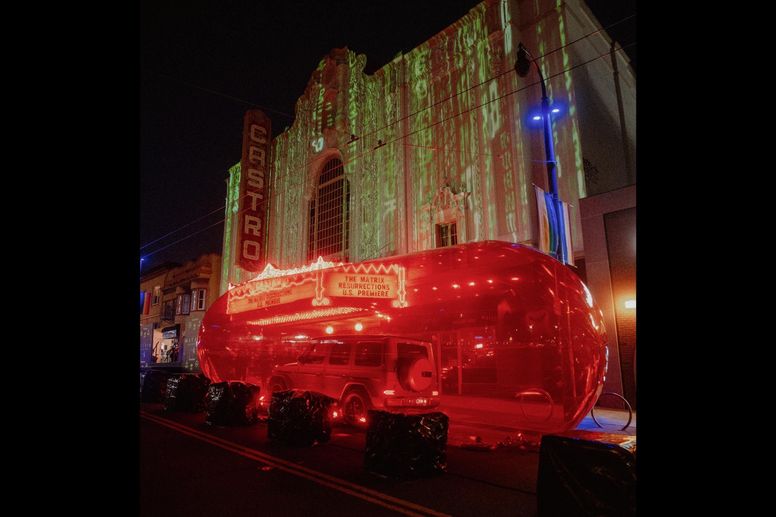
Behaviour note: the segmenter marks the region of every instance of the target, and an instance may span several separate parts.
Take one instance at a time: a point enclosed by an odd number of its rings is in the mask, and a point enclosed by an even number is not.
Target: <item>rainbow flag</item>
[[[563,201],[562,206],[563,224],[564,234],[563,244],[565,248],[565,255],[567,259],[566,263],[573,266],[574,264],[574,254],[572,244],[570,225],[569,204]]]
[[[560,260],[559,251],[559,246],[563,247],[564,254],[567,258],[566,264],[574,265],[572,242],[571,238],[569,204],[561,201],[560,206],[555,205],[552,195],[544,191],[539,186],[534,186],[536,195],[539,226],[539,250]]]
[[[150,313],[151,293],[149,292],[140,291],[140,315],[147,315]]]
[[[536,196],[538,215],[539,250],[545,253],[549,253],[549,245],[550,229],[545,199],[545,194],[543,190],[537,186],[534,186]]]
[[[537,186],[535,188],[538,212],[539,230],[539,250],[556,258],[556,252],[558,245],[558,240],[559,234],[555,206],[551,194],[547,193]]]

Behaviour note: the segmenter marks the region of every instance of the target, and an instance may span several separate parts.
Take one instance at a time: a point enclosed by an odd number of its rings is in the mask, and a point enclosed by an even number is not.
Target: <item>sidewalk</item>
[[[618,434],[626,434],[632,436],[636,436],[637,432],[636,411],[633,412],[632,419],[630,423],[626,429],[621,429],[628,423],[628,412],[624,410],[619,410],[600,408],[595,408],[595,417],[601,425],[601,428],[597,425],[589,413],[575,429],[583,430],[596,431]]]
[[[472,446],[477,443],[493,445],[526,442],[536,442],[539,434],[521,429],[522,415],[525,410],[517,402],[480,397],[460,396],[443,396],[439,410],[450,416],[450,426],[448,434],[448,444],[455,446]],[[627,428],[623,429],[628,421],[628,412],[615,409],[595,408],[595,416],[602,427],[598,426],[589,412],[575,429],[590,432],[601,432],[635,437],[637,432],[635,411]]]

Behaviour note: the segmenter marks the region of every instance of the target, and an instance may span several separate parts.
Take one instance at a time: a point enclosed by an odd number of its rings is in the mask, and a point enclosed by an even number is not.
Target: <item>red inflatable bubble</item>
[[[508,412],[518,427],[548,434],[574,429],[590,410],[602,388],[607,362],[606,335],[601,311],[595,306],[587,288],[573,270],[533,248],[505,242],[482,241],[358,263],[332,264],[320,261],[307,267],[282,271],[269,267],[255,279],[232,288],[212,305],[204,317],[198,339],[198,356],[202,370],[211,381],[240,380],[259,385],[265,398],[273,389],[296,388],[320,391],[351,404],[366,404],[383,409],[390,406],[428,405],[444,411],[447,401]],[[367,370],[373,343],[385,354],[371,375]],[[423,357],[405,359],[419,350]],[[424,351],[419,341],[428,343],[428,352]],[[352,392],[363,393],[360,401]]]

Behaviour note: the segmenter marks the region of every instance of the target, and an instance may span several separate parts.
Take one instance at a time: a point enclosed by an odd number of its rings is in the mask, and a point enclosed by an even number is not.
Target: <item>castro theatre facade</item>
[[[590,189],[616,188],[629,182],[627,160],[635,156],[635,105],[635,85],[625,85],[625,120],[613,92],[598,76],[612,78],[608,38],[582,2],[488,0],[477,5],[465,16],[409,52],[400,54],[373,74],[364,73],[367,57],[347,48],[335,49],[321,59],[296,104],[294,124],[273,139],[269,118],[256,109],[245,114],[242,160],[229,169],[220,294],[255,277],[269,264],[278,269],[300,268],[318,260],[353,263],[477,241],[496,240],[540,247],[537,189],[549,190],[542,125],[534,119],[539,114],[541,88],[535,66],[522,78],[514,71],[519,41],[539,58],[552,106],[559,111],[552,123],[560,196],[568,204],[571,241],[576,270],[584,277],[584,245],[578,200],[591,194]],[[439,348],[442,369],[469,367],[470,374],[448,391],[473,395],[488,377],[488,362],[481,359],[482,337],[451,331]],[[604,390],[622,393],[616,348],[611,350]],[[595,186],[586,175],[591,163],[596,165]],[[630,68],[619,51],[620,73]],[[578,106],[578,98],[591,99],[585,107]]]

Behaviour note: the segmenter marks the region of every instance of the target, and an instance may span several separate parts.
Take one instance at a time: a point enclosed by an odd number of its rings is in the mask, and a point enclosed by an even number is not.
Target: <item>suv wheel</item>
[[[342,404],[342,408],[345,421],[348,424],[358,426],[365,426],[369,408],[371,410],[371,403],[368,396],[363,391],[357,389],[349,392],[343,397]]]

